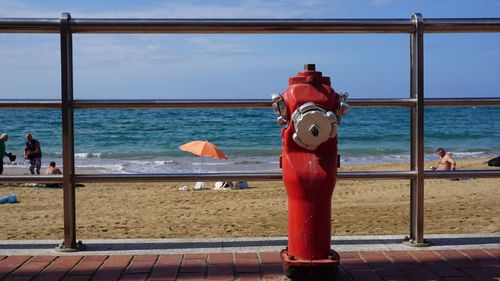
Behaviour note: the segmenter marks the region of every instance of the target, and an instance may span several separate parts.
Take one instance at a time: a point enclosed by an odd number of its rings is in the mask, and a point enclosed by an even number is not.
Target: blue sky
[[[269,98],[271,93],[286,90],[288,78],[301,70],[304,63],[315,63],[320,71],[332,78],[333,87],[338,91],[348,91],[353,98],[409,97],[409,34],[317,35],[111,35],[90,35],[74,34],[74,92],[77,99],[149,98],[156,99]],[[326,0],[284,0],[274,1],[258,0],[236,1],[57,1],[12,1],[0,0],[0,17],[41,17],[58,18],[62,12],[71,12],[73,17],[124,18],[148,17],[157,18],[408,18],[415,12],[421,12],[425,18],[482,17],[500,17],[500,0],[413,1],[379,0],[352,1]],[[425,93],[427,97],[499,97],[500,33],[470,34],[425,34]],[[0,34],[0,98],[60,98],[59,35],[19,34]]]

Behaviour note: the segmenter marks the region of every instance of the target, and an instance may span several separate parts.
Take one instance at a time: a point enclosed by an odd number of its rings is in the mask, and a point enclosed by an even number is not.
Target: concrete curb
[[[253,237],[251,238],[198,238],[164,239],[91,239],[82,241],[88,247],[85,251],[70,253],[61,253],[54,250],[61,241],[57,240],[0,240],[0,255],[81,255],[146,255],[198,253],[216,253],[225,252],[234,253],[257,252],[278,252],[287,246],[287,237]],[[401,243],[405,235],[357,236],[338,236],[332,237],[332,248],[339,252],[366,251],[404,251],[437,250],[478,249],[493,248],[500,248],[500,234],[441,234],[425,236],[431,242],[433,246],[420,248],[406,246]]]

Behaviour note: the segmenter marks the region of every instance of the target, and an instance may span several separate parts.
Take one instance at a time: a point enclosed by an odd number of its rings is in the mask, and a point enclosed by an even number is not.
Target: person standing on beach
[[[3,159],[6,155],[7,154],[6,151],[5,142],[9,141],[8,140],[8,135],[4,133],[0,135],[0,176],[3,172]]]
[[[436,151],[440,157],[440,159],[436,166],[432,166],[431,169],[434,171],[443,171],[456,170],[456,162],[449,153],[445,153],[447,152],[442,148],[438,148]]]
[[[26,134],[26,143],[24,151],[24,155],[25,159],[29,159],[30,161],[30,166],[29,171],[30,169],[31,174],[35,174],[35,169],[37,174],[40,174],[41,163],[42,153],[41,149],[40,144],[37,140],[33,138],[31,133]]]

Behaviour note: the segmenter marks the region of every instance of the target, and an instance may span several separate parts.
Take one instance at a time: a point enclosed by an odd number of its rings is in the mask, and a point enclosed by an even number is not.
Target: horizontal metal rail
[[[284,33],[309,34],[332,33],[410,33],[415,32],[415,23],[409,19],[130,19],[74,18],[69,21],[72,33],[174,33],[191,34],[202,33],[265,34],[279,34]],[[500,32],[500,18],[450,18],[448,19],[424,19],[423,24],[424,33],[449,32]],[[53,18],[0,18],[0,33],[60,33],[60,20]]]
[[[106,175],[102,174],[80,174],[74,176],[75,181],[83,183],[92,182],[129,182],[133,181],[137,182],[158,181],[190,181],[241,180],[266,181],[269,180],[282,180],[282,172],[259,172],[257,173],[219,173],[179,174],[110,174]],[[337,176],[338,179],[408,179],[416,176],[415,172],[409,171],[365,171],[361,172],[339,172]]]
[[[233,180],[262,181],[270,181],[281,180],[282,176],[281,172],[232,173],[200,173],[196,174],[186,173],[154,174],[77,174],[73,176],[74,181],[78,183],[132,182],[148,182],[203,181]],[[365,180],[369,179],[386,180],[390,180],[411,179],[416,177],[416,171],[353,171],[349,172],[338,172],[338,180]],[[424,179],[463,178],[496,178],[500,177],[500,170],[490,169],[492,170],[470,170],[448,171],[424,171]],[[49,183],[62,183],[63,177],[59,176],[35,175],[5,175],[0,177],[0,182],[26,182]]]
[[[122,109],[127,108],[226,108],[271,108],[272,100],[262,99],[223,99],[219,100],[76,100],[72,103],[73,109],[107,109],[118,108]],[[485,97],[483,98],[428,98],[423,101],[426,106],[500,106],[500,98],[494,98]],[[416,99],[406,98],[384,98],[380,99],[348,99],[349,105],[353,107],[415,107],[416,103]],[[0,108],[22,108],[61,109],[61,102],[58,100],[0,100]]]
[[[60,100],[13,100],[3,99],[5,100],[0,100],[0,109],[18,109],[29,108],[50,109],[61,109],[62,104]]]
[[[0,178],[0,183],[55,183],[62,183],[63,177],[62,175],[53,175],[55,176],[49,175],[1,175]]]
[[[424,19],[423,22],[424,33],[440,33],[444,32],[448,33],[455,32],[500,32],[500,18],[483,18],[479,19],[469,18],[442,19],[434,19],[430,18],[428,19]]]
[[[257,100],[149,100],[75,100],[73,103],[73,108],[142,108],[267,108],[271,109],[272,103],[271,99],[261,99]],[[349,104],[353,106],[395,107],[409,107],[414,106],[416,100],[410,99],[350,99]]]
[[[424,99],[424,105],[427,106],[500,106],[500,97],[492,97],[490,98],[430,98]]]
[[[500,169],[493,169],[489,170],[468,170],[446,171],[424,171],[424,179],[433,179],[456,178],[500,178]]]

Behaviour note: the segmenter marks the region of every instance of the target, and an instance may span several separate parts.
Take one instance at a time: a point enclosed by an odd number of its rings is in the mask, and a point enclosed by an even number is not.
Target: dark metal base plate
[[[433,244],[429,241],[425,239],[423,239],[423,242],[416,242],[415,240],[407,238],[406,236],[402,242],[403,245],[413,247],[428,247],[432,245]]]
[[[65,253],[82,251],[86,249],[86,245],[83,244],[82,241],[79,241],[75,244],[71,246],[73,247],[66,247],[64,246],[64,242],[60,244],[61,245],[55,247],[55,251],[58,252]]]
[[[290,280],[297,281],[303,281],[336,280],[338,279],[338,275],[340,260],[338,253],[333,250],[330,250],[329,258],[318,260],[301,260],[288,255],[288,249],[283,249],[280,254],[283,264],[284,273]]]

